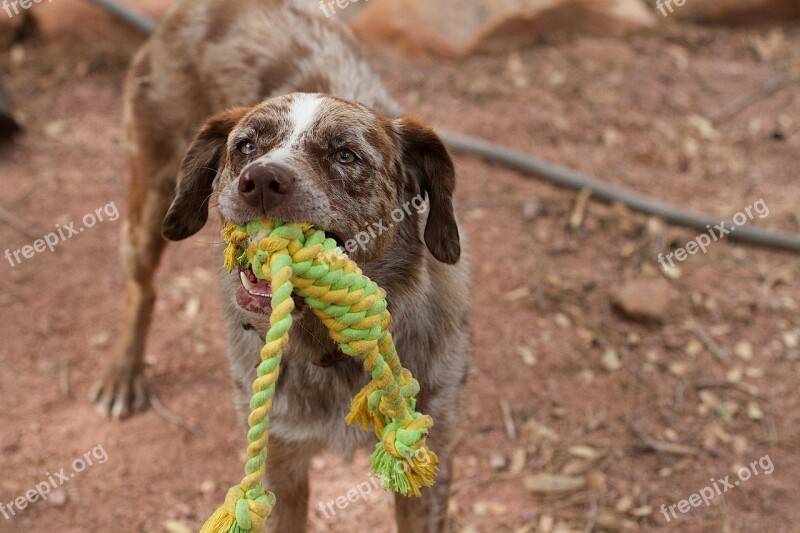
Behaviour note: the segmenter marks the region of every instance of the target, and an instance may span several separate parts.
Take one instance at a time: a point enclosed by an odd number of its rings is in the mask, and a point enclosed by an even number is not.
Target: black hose
[[[536,176],[556,185],[578,190],[587,189],[591,191],[593,197],[606,202],[620,202],[632,210],[660,217],[671,223],[705,232],[722,222],[722,220],[690,212],[672,205],[661,202],[640,194],[604,183],[566,168],[550,164],[499,145],[462,135],[448,132],[439,132],[443,140],[454,150],[479,156],[490,161],[502,164],[525,174]],[[790,251],[796,253],[800,252],[800,236],[796,235],[770,231],[751,226],[735,226],[735,230],[728,234],[731,239],[756,245]],[[732,223],[726,222],[728,226],[724,229],[730,229]]]
[[[661,202],[640,194],[604,183],[566,168],[553,165],[498,145],[464,135],[446,132],[441,132],[441,137],[454,150],[476,155],[490,161],[502,164],[528,175],[537,176],[556,185],[578,190],[589,189],[595,198],[608,202],[620,202],[635,211],[660,217],[671,223],[695,229],[704,232],[720,223],[719,219],[690,212],[672,205]],[[728,236],[733,240],[756,245],[800,253],[800,236],[796,235],[770,231],[751,226],[739,226]],[[102,7],[148,36],[156,29],[156,23],[152,18],[120,4],[113,0],[87,0]]]
[[[157,25],[156,21],[150,17],[131,8],[120,4],[113,0],[87,0],[90,2],[102,7],[111,13],[124,21],[146,35],[152,34]]]

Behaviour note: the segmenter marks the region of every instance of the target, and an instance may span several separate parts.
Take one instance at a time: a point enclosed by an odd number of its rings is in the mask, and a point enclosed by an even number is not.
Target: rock
[[[740,24],[755,24],[770,20],[784,20],[794,18],[800,18],[800,4],[795,0],[687,0],[683,6],[676,6],[673,1],[673,13],[666,9],[668,17],[677,20],[681,20],[705,23]],[[659,19],[664,14],[656,10]],[[668,3],[664,0],[664,4]]]
[[[174,520],[168,520],[163,523],[164,530],[168,533],[191,533],[191,528],[186,524],[182,522]]]
[[[215,492],[217,487],[216,483],[212,480],[204,480],[200,486],[200,490],[203,494],[207,495],[211,495]]]
[[[764,418],[764,414],[762,410],[756,402],[750,401],[747,406],[747,413],[748,417],[752,420],[761,420]]]
[[[507,460],[502,454],[498,453],[491,453],[489,460],[490,467],[494,470],[499,472],[505,469],[507,465]]]
[[[546,36],[565,34],[586,34],[600,36],[623,35],[654,26],[658,18],[638,0],[605,0],[601,2],[581,0],[477,0],[471,3],[458,0],[437,0],[433,2],[421,2],[417,0],[371,0],[368,6],[359,13],[352,22],[353,29],[362,40],[372,45],[389,46],[408,57],[435,56],[454,58],[476,53],[503,51],[525,47],[539,42]]]
[[[48,496],[48,500],[49,504],[58,507],[63,507],[67,504],[68,498],[66,491],[60,488],[55,490]]]
[[[612,297],[612,303],[624,316],[634,321],[664,323],[669,305],[669,283],[659,278],[648,280],[635,280],[626,282]]]
[[[754,352],[752,344],[746,340],[741,340],[734,346],[734,352],[736,356],[745,361],[749,361],[752,359]]]
[[[628,495],[622,495],[619,499],[615,504],[615,510],[619,513],[624,514],[629,512],[633,507],[633,499]]]
[[[609,372],[613,372],[620,369],[622,365],[618,354],[616,350],[609,348],[604,353],[601,360],[601,363],[604,369]]]

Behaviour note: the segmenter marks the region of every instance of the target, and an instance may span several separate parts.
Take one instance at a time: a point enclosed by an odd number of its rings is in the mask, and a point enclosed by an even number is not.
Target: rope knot
[[[261,533],[275,503],[274,495],[265,491],[262,485],[266,468],[269,417],[280,369],[281,353],[288,342],[295,296],[300,297],[327,328],[330,336],[345,354],[360,359],[372,378],[353,400],[347,422],[367,429],[372,425],[379,440],[371,459],[374,471],[381,477],[385,488],[407,495],[419,496],[421,487],[431,486],[436,476],[438,458],[428,449],[426,441],[433,419],[416,411],[416,397],[421,387],[408,370],[402,367],[389,328],[391,321],[385,291],[363,274],[360,268],[342,252],[334,239],[327,238],[324,232],[307,223],[288,223],[267,219],[250,221],[245,226],[229,225],[222,232],[228,244],[225,254],[225,264],[231,272],[235,267],[250,268],[258,279],[271,282],[272,290],[270,325],[261,353],[250,406],[246,474],[240,485],[229,489],[225,502],[203,526],[200,533]]]

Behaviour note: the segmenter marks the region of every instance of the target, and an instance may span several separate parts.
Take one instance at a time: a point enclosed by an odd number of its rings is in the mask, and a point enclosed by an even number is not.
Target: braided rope
[[[406,495],[420,496],[420,488],[433,485],[439,459],[427,448],[426,439],[434,420],[415,410],[419,384],[407,369],[403,368],[388,328],[392,318],[387,310],[386,293],[372,281],[322,232],[305,223],[285,223],[264,219],[250,222],[245,226],[228,225],[222,233],[229,244],[225,254],[225,265],[231,271],[237,266],[252,269],[258,279],[270,281],[273,294],[269,328],[254,383],[249,422],[247,461],[244,480],[229,491],[225,502],[203,526],[200,533],[258,533],[264,530],[267,519],[275,504],[275,495],[264,490],[263,481],[266,469],[269,415],[280,369],[281,354],[288,341],[294,307],[293,294],[300,296],[327,328],[331,337],[345,354],[361,360],[373,379],[354,397],[346,422],[367,429],[372,425],[379,440],[371,457],[372,468],[382,480],[384,488]]]

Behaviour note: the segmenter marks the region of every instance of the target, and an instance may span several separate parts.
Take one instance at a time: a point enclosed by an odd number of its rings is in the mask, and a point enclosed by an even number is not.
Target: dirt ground
[[[690,257],[668,276],[661,273],[656,257],[695,238],[698,234],[592,201],[583,212],[575,209],[577,195],[460,154],[458,199],[474,257],[474,362],[457,454],[451,516],[454,532],[672,531],[691,532],[800,531],[800,394],[799,257],[720,241]],[[0,502],[8,504],[63,468],[67,475],[86,451],[94,464],[9,520],[0,515],[0,531],[87,532],[195,532],[240,476],[244,436],[236,424],[223,350],[220,304],[216,296],[218,224],[210,224],[201,235],[169,249],[158,277],[160,296],[148,348],[148,375],[163,404],[200,431],[195,435],[151,411],[121,423],[98,418],[86,396],[109,358],[123,306],[123,282],[116,257],[121,219],[105,221],[14,267],[0,258]],[[395,95],[414,112],[441,127],[489,139],[682,206],[727,219],[762,198],[770,213],[749,223],[800,233],[800,86],[796,82],[717,123],[741,97],[760,92],[765,81],[800,75],[800,28],[719,29],[676,27],[626,40],[589,39],[548,43],[524,53],[473,58],[456,64],[409,64],[394,58],[374,58]],[[121,127],[121,86],[126,64],[138,43],[97,40],[83,44],[52,42],[26,45],[0,58],[0,71],[28,128],[27,135],[0,151],[0,206],[12,216],[0,222],[0,251],[20,249],[39,237],[110,204],[126,211],[126,168]],[[329,455],[314,461],[310,519],[312,532],[393,531],[390,496],[376,493],[327,517],[319,509],[369,478],[364,454],[349,465]],[[659,323],[640,323],[622,316],[611,303],[625,283],[638,280],[646,284],[637,299],[656,305],[661,282],[669,295]],[[758,474],[669,521],[660,511],[730,476],[754,462]]]

